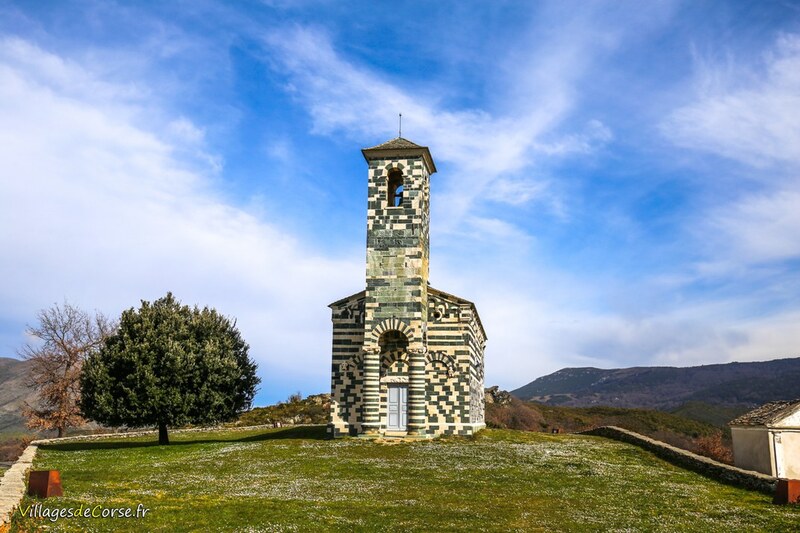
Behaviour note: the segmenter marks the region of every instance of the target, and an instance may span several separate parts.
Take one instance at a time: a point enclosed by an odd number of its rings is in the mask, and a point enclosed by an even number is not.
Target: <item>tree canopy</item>
[[[247,354],[249,349],[233,322],[207,306],[202,309],[183,305],[169,292],[165,297],[151,303],[144,301],[139,309],[128,309],[121,314],[118,332],[108,338],[98,353],[91,355],[84,365],[81,380],[82,397],[81,407],[86,417],[107,425],[137,427],[156,425],[159,429],[159,443],[168,444],[167,428],[189,424],[207,424],[228,421],[250,407],[260,379],[256,375],[256,365]]]
[[[31,362],[26,384],[37,390],[38,405],[27,405],[23,413],[28,419],[28,428],[57,430],[59,438],[64,436],[68,427],[81,425],[86,422],[81,416],[79,405],[81,368],[85,359],[101,347],[104,339],[114,330],[115,325],[99,312],[93,318],[88,313],[65,301],[62,307],[57,304],[50,308],[41,310],[37,313],[38,325],[27,327],[26,334],[37,341],[22,346],[18,353]]]

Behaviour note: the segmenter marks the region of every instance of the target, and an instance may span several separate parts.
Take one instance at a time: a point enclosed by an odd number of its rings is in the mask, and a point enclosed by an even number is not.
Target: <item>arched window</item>
[[[379,339],[378,343],[381,349],[381,353],[386,353],[397,350],[398,351],[403,352],[407,351],[409,341],[405,334],[396,330],[388,330],[383,332]]]
[[[387,205],[390,207],[398,207],[402,205],[404,196],[403,192],[403,180],[402,171],[395,169],[390,172],[388,177],[387,200]]]

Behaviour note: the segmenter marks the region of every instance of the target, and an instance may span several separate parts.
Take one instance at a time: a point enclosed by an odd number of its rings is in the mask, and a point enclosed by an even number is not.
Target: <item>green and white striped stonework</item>
[[[486,336],[473,303],[435,289],[429,285],[429,231],[430,177],[436,170],[428,149],[400,138],[362,151],[369,165],[368,178],[366,290],[331,304],[333,329],[330,435],[390,435],[423,438],[443,434],[471,434],[484,426],[483,357]],[[388,429],[388,387],[407,387],[407,423],[400,433]],[[393,206],[390,184],[397,185],[399,179],[402,184],[402,203]]]

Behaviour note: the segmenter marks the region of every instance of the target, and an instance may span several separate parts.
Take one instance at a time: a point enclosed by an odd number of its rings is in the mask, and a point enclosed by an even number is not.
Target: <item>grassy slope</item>
[[[143,520],[61,520],[56,528],[66,530],[175,531],[198,530],[365,530],[407,529],[416,531],[481,530],[574,530],[629,528],[660,531],[693,530],[788,530],[800,522],[800,507],[773,507],[768,496],[723,485],[671,465],[638,448],[597,437],[490,430],[473,439],[449,439],[388,445],[357,439],[323,440],[323,427],[276,430],[175,435],[173,445],[159,448],[150,440],[66,444],[41,448],[35,467],[60,469],[66,497],[45,501],[47,508],[85,505],[134,506],[140,501],[152,510]],[[29,529],[43,523],[15,517],[15,528]]]
[[[237,421],[241,425],[264,425],[278,422],[284,425],[303,424],[326,424],[330,411],[330,402],[329,395],[319,394],[310,396],[304,399],[298,397],[290,396],[288,401],[265,407],[256,407],[242,414]]]
[[[730,430],[699,421],[660,411],[599,406],[593,407],[573,407],[557,406],[521,401],[513,398],[510,405],[486,404],[486,422],[489,427],[549,432],[554,428],[569,432],[577,432],[605,425],[619,426],[657,439],[682,448],[697,452],[698,439],[721,433],[724,443],[729,446]]]
[[[720,429],[707,423],[660,411],[600,406],[594,407],[574,407],[554,406],[532,403],[530,404],[541,412],[546,422],[551,426],[561,427],[569,431],[578,431],[602,425],[615,425],[641,433],[648,434],[654,434],[660,432],[668,432],[690,437],[705,436],[716,433]]]

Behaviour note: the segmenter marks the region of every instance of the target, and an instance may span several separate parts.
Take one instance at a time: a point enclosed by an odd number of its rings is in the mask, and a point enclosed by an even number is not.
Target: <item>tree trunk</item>
[[[60,438],[64,436],[65,436],[65,427],[63,426],[59,426],[57,429],[57,437]]]
[[[167,429],[167,425],[164,423],[159,423],[159,445],[168,445],[169,441]]]

